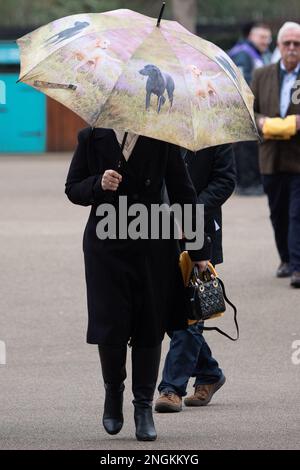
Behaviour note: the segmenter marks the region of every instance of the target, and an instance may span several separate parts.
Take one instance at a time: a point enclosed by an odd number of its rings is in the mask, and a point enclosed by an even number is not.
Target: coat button
[[[150,186],[151,182],[151,180],[150,179],[146,179],[145,182],[145,186],[148,186],[146,187]]]
[[[135,192],[132,196],[133,201],[134,200],[138,200],[139,199],[139,195],[136,193]]]

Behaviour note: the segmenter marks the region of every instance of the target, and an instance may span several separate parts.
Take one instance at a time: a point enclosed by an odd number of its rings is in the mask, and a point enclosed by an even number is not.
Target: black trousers
[[[291,270],[300,272],[300,174],[277,174],[273,175],[263,175],[263,182],[265,193],[267,194],[270,208],[270,217],[274,230],[276,245],[282,262],[290,263]]]
[[[258,144],[255,142],[248,141],[250,142],[241,142],[234,144],[234,150],[236,166],[237,174],[237,186],[242,188],[246,188],[254,186],[261,186],[261,177],[259,169],[258,156]]]

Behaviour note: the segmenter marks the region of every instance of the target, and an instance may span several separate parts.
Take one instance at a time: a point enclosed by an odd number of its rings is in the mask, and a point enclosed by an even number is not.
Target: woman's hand
[[[200,272],[205,272],[208,268],[208,264],[209,260],[204,260],[206,261],[201,261],[195,262],[195,264],[198,268]]]
[[[117,190],[119,185],[122,180],[122,175],[113,170],[106,170],[103,175],[102,178],[101,183],[102,189],[106,191],[106,190],[115,191]]]

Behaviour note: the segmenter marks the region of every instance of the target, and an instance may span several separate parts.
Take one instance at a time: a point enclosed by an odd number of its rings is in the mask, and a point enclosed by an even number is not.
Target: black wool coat
[[[185,160],[188,171],[194,185],[197,195],[199,203],[204,204],[207,223],[205,229],[212,239],[212,252],[211,261],[215,264],[223,263],[222,237],[222,209],[221,207],[232,194],[235,188],[236,180],[236,171],[233,147],[230,143],[212,147],[198,151],[196,154],[190,151],[186,153]]]
[[[98,239],[95,228],[102,217],[96,215],[97,206],[106,202],[113,203],[118,210],[119,195],[127,195],[128,205],[139,202],[147,205],[162,202],[162,188],[165,180],[171,203],[196,205],[197,197],[178,147],[158,140],[140,136],[128,161],[124,159],[114,132],[112,129],[87,128],[79,132],[77,146],[68,173],[65,191],[71,202],[85,206],[91,206],[88,220],[85,229],[83,239],[88,308],[87,343],[111,346],[120,346],[130,339],[138,346],[150,347],[160,343],[166,331],[186,328],[187,324],[187,311],[181,274],[178,266],[179,252],[177,240],[125,239]],[[122,159],[122,181],[116,194],[102,189],[101,184],[102,174],[108,169],[117,169],[117,162]],[[210,240],[207,236],[202,250],[189,252],[193,260],[210,259]]]

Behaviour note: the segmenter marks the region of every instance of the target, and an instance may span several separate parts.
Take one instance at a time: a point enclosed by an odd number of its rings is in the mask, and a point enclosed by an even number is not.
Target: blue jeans
[[[213,357],[210,349],[203,336],[203,323],[198,323],[189,327],[185,330],[176,331],[171,334],[171,338],[169,351],[166,357],[163,372],[162,380],[158,387],[159,392],[166,391],[171,391],[181,396],[185,396],[188,383],[190,377],[195,377],[195,381],[194,386],[201,384],[211,384],[219,381],[223,374],[222,370],[219,367],[217,362]]]

